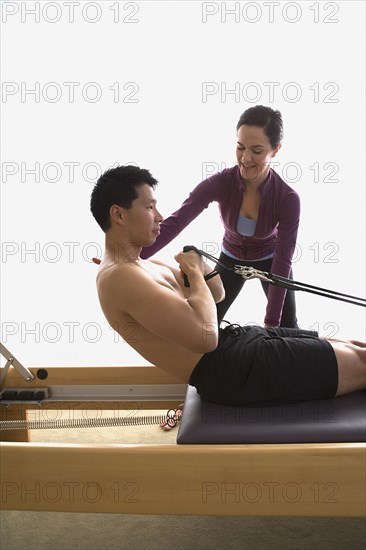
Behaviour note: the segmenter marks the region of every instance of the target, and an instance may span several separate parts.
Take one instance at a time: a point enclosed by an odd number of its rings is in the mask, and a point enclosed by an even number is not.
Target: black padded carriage
[[[177,444],[238,444],[311,443],[366,442],[366,390],[359,391],[325,400],[304,401],[283,405],[274,405],[255,407],[244,407],[220,405],[207,402],[202,400],[193,386],[188,385],[182,419],[180,423],[177,439]]]

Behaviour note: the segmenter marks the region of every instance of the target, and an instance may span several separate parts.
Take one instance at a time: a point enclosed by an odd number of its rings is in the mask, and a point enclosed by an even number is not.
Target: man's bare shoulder
[[[114,292],[117,290],[119,295],[124,289],[129,287],[132,283],[136,283],[139,279],[150,279],[148,272],[137,263],[131,262],[132,263],[124,262],[116,262],[111,264],[101,265],[97,277],[97,287]]]

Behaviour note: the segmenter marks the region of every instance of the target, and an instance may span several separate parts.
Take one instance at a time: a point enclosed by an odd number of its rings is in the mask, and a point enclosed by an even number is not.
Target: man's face
[[[152,188],[147,184],[143,184],[137,188],[138,197],[134,200],[130,209],[123,209],[123,217],[125,230],[127,231],[130,242],[139,246],[148,246],[154,243],[160,232],[159,226],[163,218],[155,206],[157,202]]]

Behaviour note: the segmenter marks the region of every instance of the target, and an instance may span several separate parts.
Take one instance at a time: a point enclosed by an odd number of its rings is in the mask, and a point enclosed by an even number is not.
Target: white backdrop
[[[159,209],[166,217],[179,206],[192,188],[207,175],[235,163],[235,126],[242,111],[257,103],[281,110],[286,134],[274,168],[301,195],[302,215],[294,266],[295,279],[362,297],[365,293],[365,220],[364,127],[365,113],[364,2],[119,2],[115,1],[79,2],[1,2],[2,36],[2,175],[1,340],[26,366],[141,365],[148,364],[112,331],[101,313],[95,289],[96,266],[89,259],[101,253],[105,238],[89,212],[89,195],[100,172],[115,164],[135,163],[150,170],[159,181],[157,192]],[[298,320],[302,328],[314,328],[331,337],[365,339],[365,309],[304,293],[297,293]],[[214,204],[156,257],[169,261],[185,243],[208,248],[218,255],[223,230]],[[258,281],[250,281],[226,316],[235,323],[263,322],[265,301]]]

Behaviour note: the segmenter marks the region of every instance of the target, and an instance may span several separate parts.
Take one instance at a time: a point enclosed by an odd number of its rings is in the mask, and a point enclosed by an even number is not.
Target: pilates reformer
[[[155,367],[90,367],[26,369],[2,345],[1,352],[8,361],[2,372],[1,429],[2,481],[2,509],[148,514],[302,516],[365,516],[366,507],[365,392],[358,392],[294,409],[294,404],[273,409],[226,407],[202,403],[194,389]],[[37,409],[46,415],[48,410],[62,409],[81,410],[92,403],[100,409],[132,407],[136,410],[169,408],[167,415],[153,419],[152,424],[163,420],[179,422],[176,411],[185,397],[185,403],[176,445],[134,445],[36,444],[28,441],[28,430],[34,426],[26,417],[27,412]],[[264,277],[274,284],[301,284],[291,281],[274,281],[272,274],[242,270],[245,278]],[[267,440],[263,435],[263,422],[259,415],[266,415]],[[338,424],[348,436],[336,434]],[[38,423],[34,427],[55,427],[45,422],[43,426]],[[281,432],[280,438],[272,437],[276,429]],[[293,434],[289,439],[286,434],[289,425]],[[298,435],[299,426],[307,436]],[[78,427],[76,422],[64,427]],[[326,290],[315,288],[316,293]]]
[[[258,409],[253,409],[243,423],[243,410],[208,405],[206,410],[193,390],[156,367],[57,367],[20,369],[14,360],[3,380],[2,391],[17,391],[20,400],[0,400],[1,421],[26,421],[27,414],[40,414],[45,417],[56,410],[85,411],[98,409],[128,412],[153,409],[177,409],[185,397],[185,403],[176,444],[142,445],[112,445],[33,443],[28,441],[30,424],[23,424],[23,429],[1,430],[1,508],[9,510],[60,511],[144,514],[303,516],[364,516],[366,507],[365,483],[366,461],[364,438],[348,441],[319,442],[321,423],[327,432],[336,428],[341,418],[340,408],[325,401],[311,411],[311,432],[317,431],[317,439],[311,443],[238,443],[239,431],[259,431],[263,422],[257,422]],[[276,410],[284,419],[281,429],[286,425],[297,431],[298,421],[307,411],[289,406]],[[359,409],[362,394],[355,392],[356,402],[352,406],[358,410],[358,432],[363,434],[362,413]],[[266,417],[272,434],[278,424],[269,408]],[[217,442],[218,432],[226,437],[234,432],[236,439]],[[41,391],[45,399],[35,400]],[[350,420],[350,403],[346,423]]]

